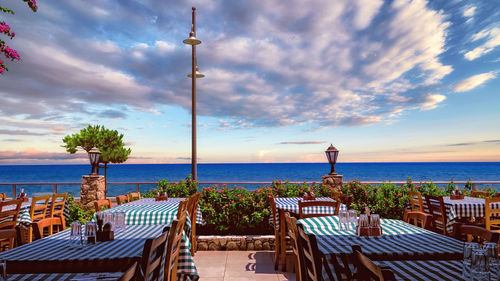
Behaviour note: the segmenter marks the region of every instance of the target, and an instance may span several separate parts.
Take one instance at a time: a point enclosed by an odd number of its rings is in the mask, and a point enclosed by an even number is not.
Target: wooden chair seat
[[[338,215],[340,208],[340,204],[341,206],[340,200],[336,201],[337,202],[327,201],[305,201],[299,200],[298,204],[299,208],[299,217],[300,219],[312,217],[330,216],[334,215]],[[327,207],[334,208],[334,214],[309,213],[304,213],[304,208],[309,208],[311,207]]]
[[[112,203],[110,199],[100,199],[102,200],[98,200],[94,201],[94,205],[96,212],[103,210],[103,207],[107,209],[110,209],[112,207]]]

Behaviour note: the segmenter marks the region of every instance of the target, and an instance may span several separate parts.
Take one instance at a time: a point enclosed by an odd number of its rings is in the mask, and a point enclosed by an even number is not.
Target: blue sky
[[[332,143],[340,150],[339,162],[476,161],[500,161],[500,6],[498,1],[445,1],[403,0],[283,1],[277,0],[255,1],[155,1],[47,1],[38,2],[39,10],[34,14],[20,1],[3,1],[2,5],[15,9],[17,15],[1,15],[17,34],[8,44],[17,49],[23,60],[8,63],[9,71],[0,78],[0,164],[87,163],[86,154],[68,155],[61,146],[64,135],[75,133],[89,124],[100,124],[123,133],[132,153],[128,163],[189,163],[191,154],[191,96],[190,79],[186,77],[191,67],[190,47],[181,43],[189,34],[191,6],[197,6],[197,36],[203,42],[198,48],[198,65],[206,77],[198,80],[198,156],[201,163],[268,162],[325,162],[324,150]]]

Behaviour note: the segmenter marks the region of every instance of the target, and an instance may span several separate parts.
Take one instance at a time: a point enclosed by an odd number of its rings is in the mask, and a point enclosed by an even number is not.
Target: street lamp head
[[[101,153],[98,148],[94,147],[89,151],[88,152],[90,163],[92,166],[92,175],[95,175],[95,168],[98,166],[101,154]]]
[[[196,66],[195,77],[197,78],[201,78],[205,77],[205,75],[199,72],[198,66]],[[188,74],[187,76],[191,78],[192,76],[192,74]]]
[[[197,39],[195,36],[194,32],[192,31],[191,31],[189,36],[190,37],[184,40],[183,39],[183,43],[190,45],[196,45],[201,44],[201,40]]]
[[[338,155],[339,154],[339,150],[337,149],[331,144],[325,152],[329,163],[330,163],[331,167],[331,171],[330,174],[335,174],[335,170],[334,165],[336,164]]]

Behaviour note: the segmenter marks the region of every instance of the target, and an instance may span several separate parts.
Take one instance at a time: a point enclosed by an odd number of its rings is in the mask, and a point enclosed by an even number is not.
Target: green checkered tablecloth
[[[177,217],[178,206],[181,201],[185,200],[185,198],[170,198],[165,201],[157,201],[153,198],[146,198],[120,205],[104,211],[113,213],[120,212],[124,212],[125,216],[126,225],[165,225],[169,226]],[[196,279],[198,275],[190,250],[191,248],[191,242],[188,238],[191,230],[191,221],[188,215],[182,241],[181,248],[179,253],[178,268],[178,272],[180,275],[184,274],[194,277],[191,279]],[[201,215],[197,215],[197,220],[202,220]]]
[[[352,253],[352,245],[359,245],[363,249],[363,253],[372,259],[377,260],[434,259],[461,259],[463,251],[463,242],[458,240],[411,225],[399,220],[385,219],[381,219],[381,224],[383,231],[383,235],[375,237],[364,237],[358,236],[353,228],[341,230],[338,216],[330,216],[326,217],[321,217],[302,219],[297,222],[303,226],[304,230],[307,234],[314,234],[318,244],[318,249],[325,255],[348,255]]]

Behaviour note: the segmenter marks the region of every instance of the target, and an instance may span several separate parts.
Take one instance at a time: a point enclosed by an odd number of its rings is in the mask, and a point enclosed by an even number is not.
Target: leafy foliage
[[[87,221],[91,221],[95,212],[92,208],[86,211],[83,210],[83,206],[77,201],[75,201],[74,195],[70,194],[67,199],[66,205],[67,203],[69,211],[69,216],[66,220],[66,224],[69,225],[73,222],[77,221],[82,223],[83,224],[87,222]]]
[[[155,198],[158,192],[162,193],[165,192],[167,193],[168,197],[177,198],[186,198],[198,191],[198,184],[195,180],[194,182],[190,174],[186,179],[187,180],[182,180],[177,183],[172,183],[165,180],[158,180],[157,188],[141,194],[142,197],[147,198]]]
[[[96,147],[101,151],[100,163],[122,163],[126,161],[131,152],[131,148],[124,148],[123,134],[119,134],[117,130],[111,130],[107,129],[103,126],[98,125],[92,126],[91,125],[81,130],[79,134],[68,135],[63,138],[64,146],[67,152],[74,154],[80,148],[88,152],[94,147]]]

